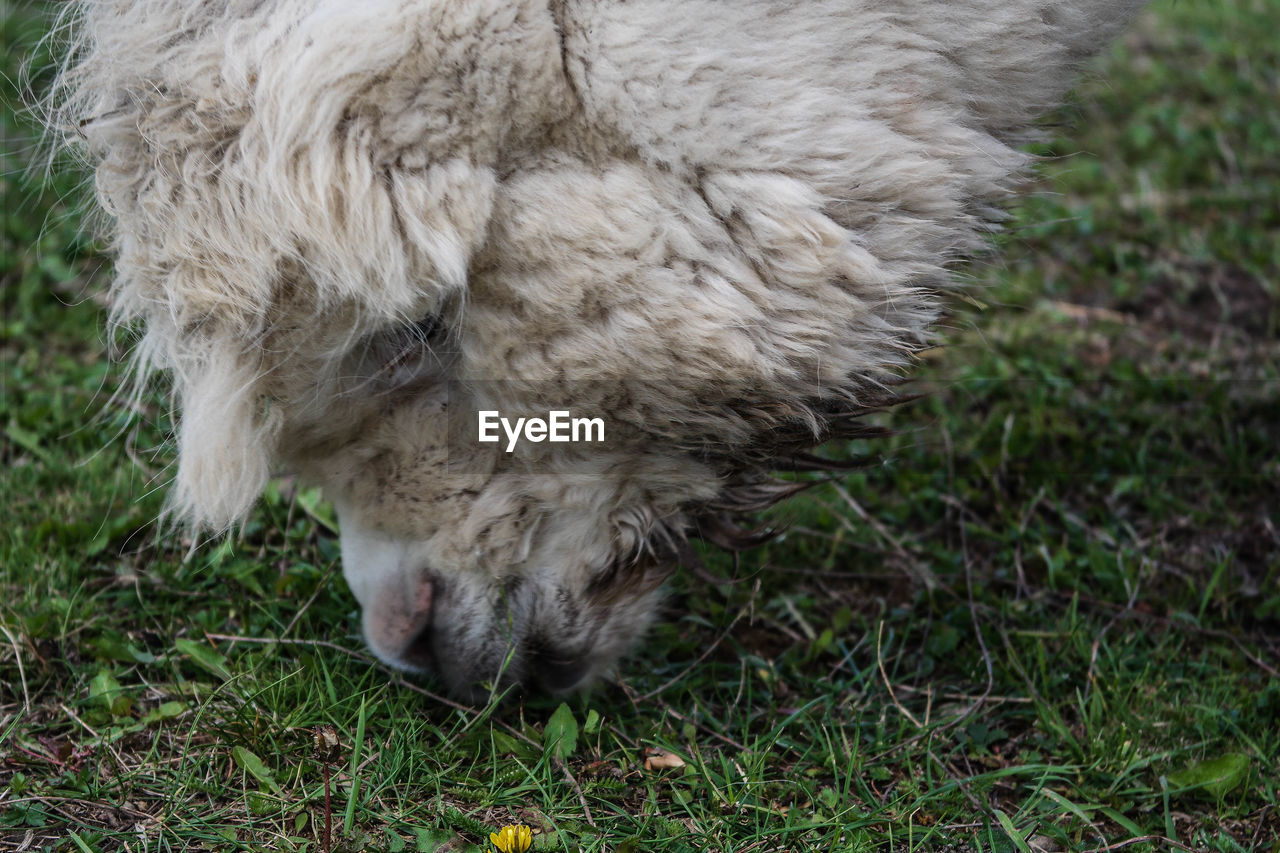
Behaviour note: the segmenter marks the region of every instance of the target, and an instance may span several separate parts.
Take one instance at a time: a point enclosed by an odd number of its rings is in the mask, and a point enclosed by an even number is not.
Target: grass
[[[13,108],[16,70],[45,29],[42,4],[7,5],[4,13],[0,265],[4,296],[0,569],[0,850],[321,850],[327,774],[334,850],[477,850],[505,823],[532,825],[535,850],[1280,850],[1280,531],[1280,348],[1280,4],[1277,0],[1163,1],[1104,59],[1057,118],[1062,137],[1044,145],[1043,190],[1021,205],[993,266],[969,270],[975,303],[953,315],[947,349],[928,352],[919,386],[929,395],[891,415],[898,436],[871,447],[887,460],[787,506],[788,535],[744,559],[735,584],[675,579],[667,618],[616,680],[565,703],[537,698],[483,709],[457,708],[371,664],[361,650],[355,604],[342,579],[328,513],[315,494],[276,483],[238,539],[196,547],[155,526],[168,464],[167,411],[157,397],[130,412],[107,405],[122,372],[105,359],[101,289],[108,262],[79,231],[81,188],[71,173],[27,181],[36,132]],[[340,735],[336,758],[323,761],[312,732],[328,724]],[[682,768],[645,769],[652,750],[679,755]],[[731,577],[730,560],[709,554],[712,572]]]

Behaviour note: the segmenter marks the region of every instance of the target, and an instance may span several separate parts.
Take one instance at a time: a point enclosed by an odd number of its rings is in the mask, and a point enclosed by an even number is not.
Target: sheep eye
[[[447,330],[442,317],[436,314],[429,314],[413,322],[372,335],[362,348],[363,374],[377,383],[392,388],[397,388],[424,376],[436,374],[443,370],[445,354],[440,350],[447,336]]]
[[[444,325],[442,317],[437,314],[429,314],[414,322],[412,326],[416,329],[422,340],[430,342],[434,338],[443,337]]]

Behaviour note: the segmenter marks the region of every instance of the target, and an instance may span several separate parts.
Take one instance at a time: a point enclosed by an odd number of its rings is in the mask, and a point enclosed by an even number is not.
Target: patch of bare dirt
[[[1135,317],[1141,324],[1173,333],[1194,341],[1211,345],[1222,340],[1275,338],[1280,317],[1280,299],[1257,277],[1236,265],[1187,260],[1176,262],[1174,269],[1146,286],[1137,298],[1116,305],[1118,311]]]

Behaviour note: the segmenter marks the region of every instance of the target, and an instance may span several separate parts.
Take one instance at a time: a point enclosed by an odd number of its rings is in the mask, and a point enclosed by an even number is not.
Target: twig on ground
[[[298,622],[308,609],[312,606],[319,596],[327,588],[327,582],[333,573],[331,568],[317,585],[315,591],[305,603],[295,613],[281,633],[281,637],[287,637]]]
[[[1050,590],[1049,594],[1061,598],[1075,598],[1092,606],[1120,609],[1122,616],[1156,622],[1167,627],[1177,627],[1200,635],[1230,640],[1246,658],[1275,678],[1280,678],[1280,671],[1254,654],[1235,636],[1228,632],[1209,628],[1205,628],[1135,609],[1130,609],[1075,591],[1068,593]]]
[[[1166,844],[1189,853],[1199,853],[1196,849],[1164,836],[1154,835],[1147,835],[1129,839],[1102,847],[1092,848],[1084,853],[1106,853],[1124,848],[1135,844],[1156,842]]]
[[[1136,580],[1130,597],[1124,609],[1116,613],[1098,633],[1092,641],[1090,659],[1085,682],[1084,701],[1088,701],[1095,679],[1095,669],[1102,639],[1120,620],[1127,613],[1132,611],[1141,586]]]
[[[323,847],[324,853],[328,853],[331,849],[331,773],[329,763],[324,763],[324,813],[325,821],[324,826]]]
[[[951,779],[958,789],[970,803],[975,812],[982,813],[986,812],[982,804],[972,793],[964,781],[964,777],[948,765],[944,764],[937,756],[931,748],[926,748],[926,756],[937,765],[944,775]]]
[[[1261,811],[1257,827],[1253,834],[1250,845],[1250,850],[1255,850],[1259,849],[1259,840],[1262,832],[1266,824],[1266,818],[1272,807],[1269,803]]]
[[[656,688],[638,697],[635,701],[640,702],[647,701],[664,692],[684,678],[701,664],[719,645],[728,635],[750,608],[750,603],[742,608],[730,623],[695,661],[668,681]]]
[[[112,756],[115,760],[120,770],[124,772],[128,772],[130,768],[111,743],[107,742],[100,733],[95,730],[86,723],[69,708],[65,704],[59,703],[58,707],[69,717],[87,731],[90,735],[99,740]]]
[[[906,570],[929,589],[935,589],[940,586],[940,582],[931,570],[910,553],[898,538],[894,537],[881,522],[864,509],[840,483],[832,481],[832,486],[854,513],[867,524],[886,542],[890,544],[897,555],[904,560]],[[835,518],[852,532],[856,532],[851,523],[843,515],[836,513]]]
[[[380,662],[357,651],[329,641],[282,638],[265,638],[223,634],[205,633],[206,637],[215,640],[261,644],[273,644],[318,647],[334,650],[381,670],[389,676],[391,684],[425,696],[439,703],[472,716],[477,716],[481,712],[476,708],[461,704],[405,680],[401,674],[390,669]],[[505,722],[497,721],[501,726],[518,739],[541,749],[541,745],[533,740],[517,728]]]
[[[1019,522],[1018,535],[1015,543],[1014,556],[1017,584],[1015,594],[1019,599],[1030,595],[1030,587],[1027,580],[1023,563],[1023,541],[1029,522],[1045,496],[1047,490],[1045,486],[1041,486],[1030,503],[1021,515]]]
[[[750,752],[751,750],[745,745],[727,736],[713,730],[697,720],[693,720],[665,705],[664,709],[666,713],[683,723],[688,723],[707,734],[711,737],[721,741],[743,752]]]
[[[963,562],[965,574],[967,602],[975,636],[979,645],[987,675],[987,684],[982,694],[953,725],[957,725],[980,709],[994,689],[994,672],[992,659],[981,630],[977,606],[973,593],[972,574],[972,564],[967,545],[967,537],[962,523],[960,529]]]
[[[593,829],[598,827],[592,817],[591,812],[584,794],[580,786],[563,760],[557,758],[553,758],[553,763],[557,765],[575,792],[582,807],[585,820]]]
[[[14,636],[4,624],[0,622],[0,629],[8,639],[13,648],[16,664],[19,674],[22,689],[24,714],[30,714],[30,699],[22,659],[22,652]]]
[[[882,638],[884,623],[882,619],[878,624],[876,648],[877,665],[883,681],[894,705],[918,730],[925,726],[909,711],[900,703],[896,696],[895,692],[884,667],[882,653]]]

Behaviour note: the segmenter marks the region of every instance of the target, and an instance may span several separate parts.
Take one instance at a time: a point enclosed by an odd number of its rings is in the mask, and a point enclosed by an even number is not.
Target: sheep
[[[1038,116],[1059,102],[1078,68],[1134,16],[1142,0],[628,0],[241,0],[77,0],[66,13],[75,44],[56,84],[50,126],[91,163],[115,261],[113,320],[143,330],[134,354],[139,373],[168,372],[180,417],[171,514],[199,528],[226,532],[246,516],[270,476],[288,472],[323,487],[340,517],[342,562],[370,650],[393,667],[434,673],[460,699],[479,702],[495,688],[571,691],[607,673],[651,624],[670,572],[693,561],[690,536],[741,548],[753,537],[733,520],[798,490],[769,473],[823,466],[808,450],[825,440],[874,432],[858,416],[885,403],[930,336],[957,262],[981,252],[1033,163],[1022,149]],[[566,416],[600,422],[600,441],[548,441],[549,422]],[[509,441],[490,440],[502,421],[522,424]]]

